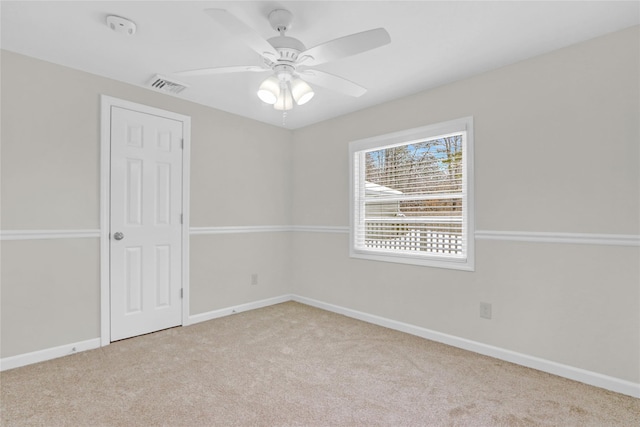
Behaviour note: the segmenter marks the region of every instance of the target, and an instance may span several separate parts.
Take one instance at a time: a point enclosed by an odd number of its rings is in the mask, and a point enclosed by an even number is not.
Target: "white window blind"
[[[471,118],[350,143],[352,170],[352,222],[351,231],[352,243],[351,252],[352,256],[391,261],[445,266],[449,263],[454,263],[453,268],[472,269],[472,242],[470,238],[469,179]]]

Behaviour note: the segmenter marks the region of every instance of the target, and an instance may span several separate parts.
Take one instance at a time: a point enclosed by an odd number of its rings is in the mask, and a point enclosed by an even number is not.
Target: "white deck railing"
[[[392,224],[391,221],[377,222],[366,220],[365,246],[369,248],[380,249],[388,249],[412,251],[420,251],[429,253],[452,254],[462,254],[463,246],[463,242],[462,235],[443,231],[429,230],[427,224],[421,224],[423,228],[410,228],[412,224],[415,227],[415,219],[406,222],[404,218],[401,220],[396,219]]]

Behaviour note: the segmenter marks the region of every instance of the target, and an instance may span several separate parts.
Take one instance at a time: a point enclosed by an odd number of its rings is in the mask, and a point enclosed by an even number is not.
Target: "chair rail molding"
[[[220,226],[198,227],[190,227],[190,235],[228,234],[252,233],[273,232],[286,232],[291,231],[291,227],[287,225],[263,225],[259,226]]]
[[[607,234],[585,233],[545,232],[513,231],[503,231],[477,230],[474,237],[479,240],[493,240],[550,243],[581,244],[624,246],[640,246],[640,235],[628,234]]]
[[[51,230],[0,230],[0,240],[33,240],[56,239],[94,238],[100,238],[100,229],[83,229],[73,230],[53,229]]]
[[[640,247],[640,234],[610,234],[588,233],[513,231],[476,230],[475,239],[482,240],[515,241],[538,243],[586,244],[595,245],[624,246]],[[249,225],[247,226],[225,226],[189,227],[189,235],[237,234],[244,233],[284,232],[299,232],[348,234],[349,226],[299,225]],[[71,239],[82,238],[101,238],[101,229],[53,229],[41,230],[0,230],[0,241],[25,240]]]

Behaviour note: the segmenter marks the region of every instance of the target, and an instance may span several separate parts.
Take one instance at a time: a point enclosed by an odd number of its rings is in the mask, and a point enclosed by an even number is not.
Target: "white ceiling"
[[[297,128],[432,88],[640,23],[640,1],[530,1],[486,2],[482,1],[116,1],[1,1],[1,45],[4,49],[143,87],[156,73],[170,77],[175,71],[229,65],[261,64],[258,55],[216,25],[203,10],[212,7],[226,9],[267,39],[278,34],[268,24],[267,16],[272,9],[286,8],[294,14],[293,26],[287,35],[300,39],[308,48],[335,38],[379,27],[385,27],[391,37],[391,44],[362,54],[317,66],[321,70],[346,78],[368,88],[368,92],[360,98],[353,98],[315,86],[316,96],[307,104],[295,107],[287,115],[285,128]],[[282,114],[257,99],[256,90],[265,75],[260,72],[177,78],[191,87],[175,96],[278,126],[283,126]],[[131,37],[111,31],[105,23],[106,16],[111,14],[127,18],[137,23],[137,33]]]

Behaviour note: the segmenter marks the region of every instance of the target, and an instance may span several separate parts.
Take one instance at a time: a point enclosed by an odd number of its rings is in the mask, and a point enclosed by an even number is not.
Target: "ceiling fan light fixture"
[[[319,70],[304,69],[304,81],[297,73],[297,68],[303,63],[313,66],[365,52],[390,43],[390,36],[384,28],[378,28],[337,38],[308,49],[300,40],[286,35],[293,19],[292,13],[283,9],[272,10],[268,17],[270,24],[280,35],[266,40],[255,30],[224,9],[210,8],[204,11],[220,26],[227,30],[230,35],[239,39],[262,58],[262,65],[241,65],[190,70],[176,73],[191,76],[240,72],[264,72],[272,70],[273,74],[261,82],[256,94],[266,104],[273,105],[276,110],[283,111],[283,124],[288,110],[292,109],[295,105],[303,105],[310,101],[315,95],[313,88],[306,81],[309,80],[314,86],[327,87],[350,96],[358,97],[365,93],[367,89],[345,79]],[[113,23],[112,28],[117,28]]]
[[[257,94],[260,99],[264,102],[272,105],[276,103],[280,94],[280,82],[275,76],[271,76],[262,82],[258,90]]]
[[[274,107],[276,110],[285,111],[291,110],[293,107],[293,100],[291,92],[286,84],[287,83],[283,83],[280,93]]]
[[[305,82],[299,78],[295,78],[291,83],[291,89],[292,95],[297,105],[302,105],[306,103],[313,98],[315,94],[312,88]]]

